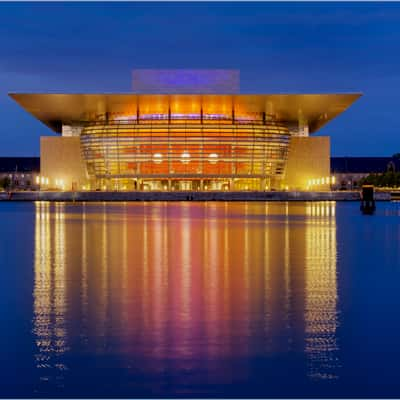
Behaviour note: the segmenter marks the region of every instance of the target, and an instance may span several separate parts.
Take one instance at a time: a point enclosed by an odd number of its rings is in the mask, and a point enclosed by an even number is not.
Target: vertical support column
[[[117,161],[118,171],[118,175],[121,175],[121,169],[120,150],[119,131],[120,124],[119,126],[119,123],[116,127],[116,138],[117,156]],[[120,181],[120,176],[117,180],[117,188],[119,191]]]
[[[139,175],[141,174],[141,170],[140,155],[140,145],[136,139],[136,167],[137,175]]]
[[[170,126],[168,123],[167,142],[167,146],[168,150],[167,155],[168,171],[168,175],[171,175],[171,145],[170,130]]]
[[[264,177],[260,179],[260,185],[261,185],[260,189],[261,191],[265,191],[266,189],[265,190],[266,186],[266,178]]]
[[[136,145],[136,151],[135,156],[136,160],[136,171],[137,175],[140,175],[141,171],[139,160],[139,156],[140,150],[139,144],[137,139],[134,139],[134,141]],[[136,123],[139,124],[140,117],[139,98],[137,100],[136,119]],[[139,190],[139,181],[140,180],[136,179],[136,190]],[[136,134],[139,128],[140,127],[136,127]],[[137,135],[135,135],[135,138],[137,138]]]
[[[236,168],[235,159],[236,157],[234,153],[234,149],[238,148],[237,147],[237,141],[236,126],[233,126],[232,129],[232,140],[230,148],[231,152],[230,151],[231,161],[231,174],[235,176],[236,170],[235,166]]]
[[[302,136],[307,137],[309,136],[309,131],[308,122],[304,116],[301,109],[298,112],[298,136]]]
[[[271,118],[274,114],[275,116],[275,108],[272,102],[268,101],[265,106],[266,114],[266,120],[272,119]]]
[[[200,157],[200,173],[203,174],[204,172],[204,138],[203,119],[203,109],[201,104],[200,113],[200,132],[201,138]],[[204,190],[202,188],[202,184],[199,185],[201,186],[200,190]]]
[[[203,191],[204,189],[204,181],[202,178],[200,181],[200,191]]]
[[[201,124],[200,131],[201,138],[200,153],[200,173],[203,174],[204,172],[204,157],[205,159],[204,150],[204,133],[203,124]]]
[[[254,130],[254,124],[252,127],[253,132],[252,135],[252,140],[251,157],[251,174],[253,174],[255,173],[254,168],[254,160],[255,142],[256,138],[255,136],[256,134]]]

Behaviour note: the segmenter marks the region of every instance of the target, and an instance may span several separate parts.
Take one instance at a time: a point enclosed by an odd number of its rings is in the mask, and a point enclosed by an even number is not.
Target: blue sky
[[[363,92],[364,96],[347,111],[321,130],[319,134],[331,136],[332,156],[352,155],[381,156],[400,152],[400,121],[398,114],[400,95],[400,4],[391,3],[176,3],[0,3],[0,109],[2,122],[0,126],[0,155],[19,156],[39,155],[39,136],[52,135],[51,131],[24,111],[8,97],[7,92],[127,92],[131,91],[131,70],[135,68],[222,68],[241,69],[241,92],[246,93],[290,93]]]

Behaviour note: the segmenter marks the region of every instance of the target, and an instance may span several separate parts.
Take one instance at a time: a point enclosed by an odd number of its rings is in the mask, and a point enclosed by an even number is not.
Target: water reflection
[[[309,373],[312,378],[332,379],[338,377],[338,369],[340,365],[337,355],[338,348],[336,338],[336,331],[338,322],[337,309],[336,240],[335,203],[319,203],[307,205],[306,213],[308,217],[306,231],[306,255],[305,260],[306,282],[305,291],[306,295],[305,308],[306,353],[309,359]]]
[[[88,379],[97,379],[89,369],[81,367],[82,360],[124,372],[125,379],[133,385],[161,393],[167,388],[182,393],[199,393],[199,386],[232,384],[235,380],[246,381],[258,379],[252,372],[253,360],[263,360],[267,374],[285,373],[284,367],[273,368],[271,357],[286,359],[297,354],[298,371],[306,379],[321,380],[338,378],[340,370],[336,334],[337,324],[336,230],[335,203],[166,203],[72,204],[37,202],[36,207],[34,311],[33,328],[36,340],[36,363],[42,382],[49,381],[60,386],[77,371]],[[233,366],[240,359],[240,369]]]
[[[65,317],[67,305],[66,296],[66,279],[65,270],[66,266],[65,255],[66,247],[63,204],[56,204],[55,210],[50,214],[50,204],[46,202],[36,203],[35,252],[35,275],[34,298],[34,332],[36,336],[37,351],[35,356],[37,368],[43,371],[40,376],[41,380],[46,381],[52,378],[62,387],[63,371],[67,368],[63,360],[63,354],[68,350],[66,342],[67,338]]]

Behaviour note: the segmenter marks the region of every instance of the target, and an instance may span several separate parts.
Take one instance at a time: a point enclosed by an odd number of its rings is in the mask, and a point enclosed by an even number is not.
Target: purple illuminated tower
[[[134,92],[140,94],[236,94],[240,92],[240,70],[216,69],[135,69],[132,73],[132,87]]]

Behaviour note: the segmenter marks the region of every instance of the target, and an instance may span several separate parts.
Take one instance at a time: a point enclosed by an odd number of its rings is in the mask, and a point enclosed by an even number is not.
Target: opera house
[[[135,93],[119,94],[9,94],[13,99],[28,112],[55,132],[58,136],[42,136],[40,145],[42,189],[81,190],[148,190],[167,191],[190,190],[196,191],[211,190],[239,191],[244,190],[327,190],[330,186],[330,141],[328,136],[313,136],[318,130],[349,107],[361,94],[239,94],[225,88],[222,93],[217,81],[212,89],[203,85],[204,91],[197,86],[188,93],[173,93],[161,85],[157,94],[152,86],[147,94],[141,90]]]

